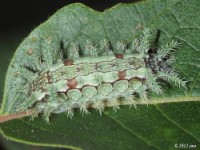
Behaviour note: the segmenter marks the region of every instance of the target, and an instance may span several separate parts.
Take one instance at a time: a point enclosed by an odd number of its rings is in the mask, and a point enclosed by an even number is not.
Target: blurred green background
[[[0,3],[0,61],[0,102],[2,102],[3,96],[3,90],[6,73],[9,63],[14,53],[18,46],[23,40],[33,29],[46,20],[54,13],[59,9],[68,4],[78,2],[82,3],[98,11],[103,11],[119,3],[129,3],[138,1],[140,0],[97,0],[81,0],[83,1],[73,0],[68,1],[66,0],[39,0],[41,1],[35,0],[1,0]],[[57,148],[47,148],[43,147],[31,146],[14,142],[8,141],[0,135],[0,149],[3,150],[42,150],[59,149]]]

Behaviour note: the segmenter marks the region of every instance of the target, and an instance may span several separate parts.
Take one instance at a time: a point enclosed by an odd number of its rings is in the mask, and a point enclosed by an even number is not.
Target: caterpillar
[[[49,118],[52,113],[56,113],[67,112],[67,117],[72,117],[74,114],[74,108],[79,108],[82,113],[87,114],[89,113],[88,108],[94,108],[102,113],[106,105],[104,104],[110,104],[115,110],[119,109],[120,102],[135,105],[137,100],[146,101],[148,100],[148,93],[151,92],[159,95],[163,93],[160,81],[163,81],[179,87],[186,87],[186,81],[182,80],[176,72],[176,71],[171,68],[171,65],[174,61],[173,53],[175,48],[179,47],[179,43],[173,40],[162,46],[160,46],[156,52],[150,52],[152,44],[152,32],[150,28],[144,28],[138,39],[134,39],[129,45],[122,41],[115,42],[112,46],[108,40],[104,39],[100,40],[98,44],[88,40],[86,40],[84,46],[82,47],[74,43],[68,43],[67,50],[67,59],[63,57],[63,53],[53,50],[49,50],[52,46],[53,41],[51,37],[43,41],[43,45],[46,49],[41,49],[40,59],[38,58],[40,66],[39,71],[33,71],[24,67],[20,67],[20,80],[24,80],[23,85],[24,89],[19,91],[25,95],[24,101],[19,104],[16,109],[17,112],[24,111],[30,109],[34,109],[35,115],[42,113],[46,122],[49,122]],[[27,73],[32,71],[31,75]],[[52,58],[56,55],[56,59]]]

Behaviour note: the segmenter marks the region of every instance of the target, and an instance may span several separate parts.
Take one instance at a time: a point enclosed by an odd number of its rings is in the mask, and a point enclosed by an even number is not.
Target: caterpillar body
[[[162,80],[168,82],[180,87],[185,87],[185,81],[179,78],[179,77],[175,71],[171,69],[171,64],[174,60],[172,55],[173,50],[178,46],[177,42],[173,40],[165,45],[160,47],[157,52],[149,53],[151,46],[150,40],[151,36],[151,30],[145,27],[139,39],[139,41],[135,39],[129,48],[124,42],[118,41],[113,47],[112,51],[107,40],[103,39],[98,46],[94,45],[91,41],[86,41],[84,53],[83,51],[80,55],[80,48],[75,44],[71,43],[67,51],[68,59],[63,59],[62,57],[58,58],[57,63],[46,59],[42,60],[45,62],[45,67],[38,72],[34,73],[34,76],[32,80],[27,79],[26,87],[28,87],[28,93],[25,100],[17,107],[16,111],[25,111],[31,108],[35,109],[35,114],[43,113],[46,121],[49,122],[49,116],[53,113],[67,112],[68,116],[73,117],[74,113],[73,109],[79,107],[80,111],[87,114],[89,113],[88,109],[89,107],[97,109],[101,114],[105,107],[105,103],[111,105],[115,110],[119,108],[120,102],[135,105],[136,101],[135,98],[144,101],[148,101],[148,92],[150,91],[157,94],[162,94],[162,89],[160,83],[157,81]]]

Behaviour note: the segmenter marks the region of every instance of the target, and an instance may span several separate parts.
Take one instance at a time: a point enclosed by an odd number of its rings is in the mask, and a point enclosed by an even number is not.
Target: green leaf
[[[189,1],[177,0],[150,0],[131,4],[120,4],[102,13],[93,10],[81,4],[73,4],[65,7],[60,10],[33,31],[19,46],[14,56],[8,69],[5,86],[3,103],[1,109],[1,114],[12,114],[17,104],[21,101],[18,96],[13,94],[10,90],[14,80],[13,75],[13,64],[17,59],[23,61],[25,56],[27,59],[32,47],[37,51],[41,50],[36,45],[42,41],[38,34],[45,35],[53,35],[56,41],[55,48],[60,46],[59,40],[81,43],[86,39],[90,39],[94,41],[104,38],[115,41],[118,40],[131,41],[134,28],[140,24],[145,26],[149,26],[153,29],[160,30],[160,37],[159,42],[164,43],[170,39],[175,38],[181,43],[181,48],[175,52],[176,61],[173,67],[188,81],[188,89],[186,90],[169,87],[165,88],[167,98],[152,98],[148,106],[144,105],[138,105],[136,109],[125,106],[121,106],[119,112],[113,112],[112,108],[107,108],[101,117],[95,110],[90,110],[91,115],[80,115],[79,111],[75,109],[75,116],[71,119],[67,118],[65,113],[54,115],[50,117],[50,124],[46,124],[40,117],[33,121],[29,121],[29,116],[22,119],[16,119],[1,123],[1,132],[6,138],[25,143],[36,145],[64,147],[74,149],[144,149],[164,149],[168,150],[179,148],[184,145],[200,147],[200,127],[199,123],[200,93],[200,44],[199,40],[200,36],[200,31],[199,27],[200,21],[200,17],[197,12],[200,12],[200,0]],[[35,42],[34,36],[40,39]]]

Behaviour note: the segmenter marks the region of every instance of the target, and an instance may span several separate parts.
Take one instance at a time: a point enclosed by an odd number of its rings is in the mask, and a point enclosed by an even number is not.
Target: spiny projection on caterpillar
[[[148,100],[148,93],[150,92],[158,94],[162,94],[163,92],[159,81],[170,83],[175,86],[182,87],[186,87],[186,81],[183,81],[173,69],[171,69],[171,65],[174,60],[173,53],[174,49],[180,45],[174,40],[162,46],[160,46],[156,52],[150,52],[152,44],[152,31],[148,28],[144,28],[139,37],[128,44],[122,41],[118,41],[111,45],[111,41],[103,39],[97,43],[86,40],[84,46],[82,47],[74,43],[68,43],[66,58],[64,58],[64,53],[54,50],[50,50],[53,46],[54,42],[51,37],[44,40],[42,44],[43,48],[37,58],[39,66],[37,70],[34,70],[23,66],[19,68],[20,75],[18,77],[22,85],[18,91],[24,95],[24,101],[17,106],[16,111],[25,111],[29,109],[33,109],[35,113],[34,116],[40,113],[43,113],[44,119],[49,123],[49,118],[52,113],[56,113],[67,112],[67,116],[72,117],[74,114],[74,108],[80,108],[81,113],[89,114],[88,108],[94,108],[100,112],[101,115],[106,103],[111,105],[115,110],[119,109],[120,103],[135,105],[137,100],[146,101]],[[31,49],[26,53],[32,54]]]

